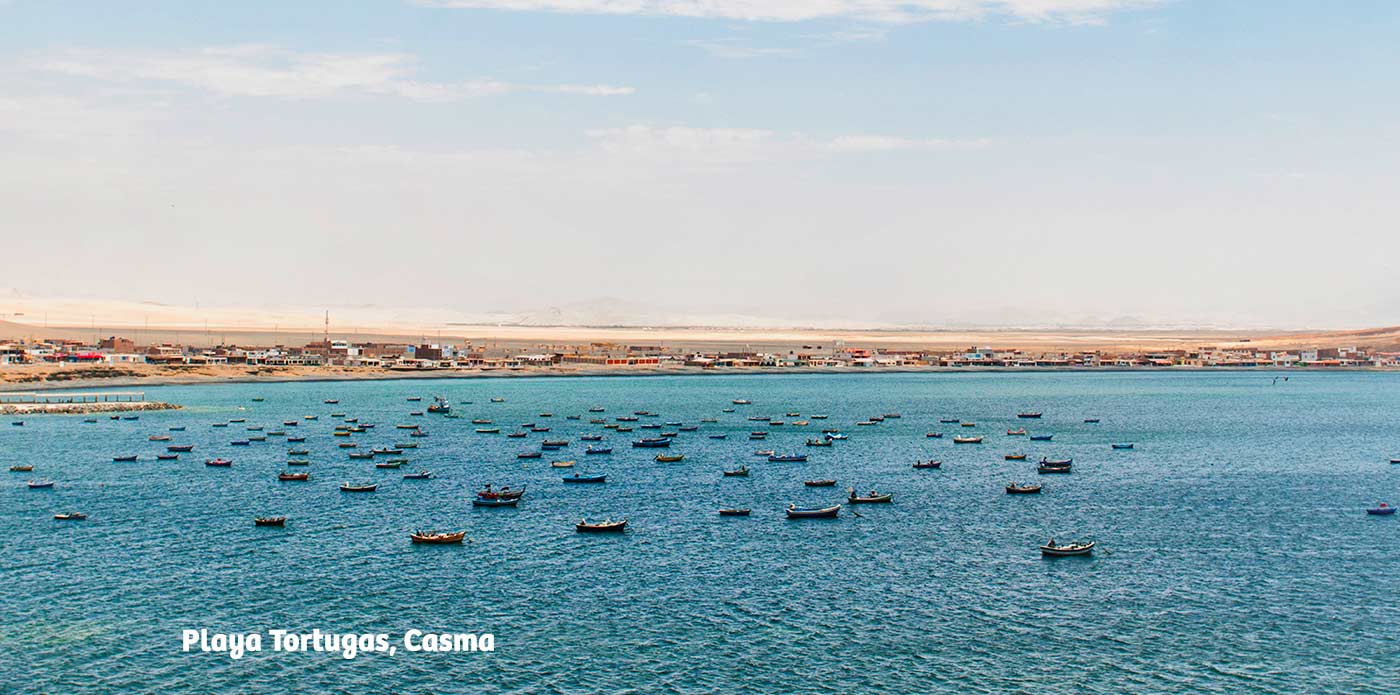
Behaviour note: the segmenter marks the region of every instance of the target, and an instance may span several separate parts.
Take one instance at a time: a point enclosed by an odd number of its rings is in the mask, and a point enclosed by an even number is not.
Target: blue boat
[[[1397,507],[1391,506],[1389,504],[1382,502],[1377,507],[1369,508],[1365,511],[1370,515],[1394,515],[1397,511]]]
[[[588,447],[584,453],[588,455],[594,455],[611,454],[613,450],[612,447]]]
[[[1053,439],[1053,435],[1032,435],[1028,438],[1032,441],[1049,441]]]
[[[1114,443],[1116,444],[1111,444],[1111,448],[1115,450],[1130,450],[1134,448],[1134,443]]]
[[[564,483],[604,483],[606,480],[606,474],[586,475],[576,474],[572,476],[567,476],[562,479]]]
[[[708,436],[710,439],[721,440],[727,439],[727,434],[713,434]]]
[[[634,441],[633,448],[668,448],[671,443],[671,439],[662,437],[664,438],[646,438]]]
[[[806,462],[808,459],[807,455],[803,454],[785,455],[773,454],[768,457],[768,462]]]

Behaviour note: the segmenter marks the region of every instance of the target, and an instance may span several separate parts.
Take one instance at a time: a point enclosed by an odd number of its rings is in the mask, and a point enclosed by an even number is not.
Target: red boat
[[[233,464],[231,460],[220,458],[216,458],[214,459],[209,459],[205,461],[205,466],[216,467],[229,467]]]

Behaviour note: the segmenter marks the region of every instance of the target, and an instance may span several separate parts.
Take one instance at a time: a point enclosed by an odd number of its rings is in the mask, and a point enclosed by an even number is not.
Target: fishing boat
[[[196,445],[170,445],[166,447],[167,451],[177,453],[185,453],[192,452]]]
[[[538,459],[542,457],[542,452],[534,451],[536,452],[522,452],[517,454],[517,459]]]
[[[551,463],[551,466],[557,468],[571,468],[576,465],[576,461],[572,460],[562,460],[560,461],[555,461]]]
[[[643,439],[634,441],[632,445],[635,448],[668,448],[672,441],[668,438],[645,438]]]
[[[325,404],[338,404],[340,400],[336,399],[326,399],[322,401]]]
[[[1039,494],[1043,487],[1039,485],[1021,485],[1016,482],[1012,482],[1005,486],[1006,494]]]
[[[350,449],[357,448],[357,444],[351,442],[346,443],[342,443],[338,444],[338,448],[345,449]]]
[[[843,441],[849,439],[849,435],[837,432],[828,432],[824,434],[824,438],[834,441]]]
[[[290,456],[306,456],[310,454],[309,449],[300,449],[294,448],[288,450],[287,454]]]
[[[168,428],[168,431],[175,432],[182,432],[186,430],[186,426],[172,426]]]
[[[251,442],[250,440],[235,440],[230,442],[230,446],[250,446]]]
[[[436,532],[414,531],[410,533],[411,542],[415,544],[459,544],[463,542],[465,538],[465,531],[451,532]]]
[[[254,426],[249,426],[244,429],[247,431],[256,432],[260,432],[264,430],[264,427],[260,425]]]
[[[432,413],[445,414],[450,412],[451,406],[446,399],[438,395],[433,403],[426,408],[427,412]]]
[[[823,420],[828,419],[829,415],[825,414],[814,414],[809,417],[812,419]]]
[[[735,405],[747,405],[751,404],[751,401],[744,399],[735,399],[730,402]]]
[[[892,413],[886,413],[881,417],[889,419],[898,419],[902,417],[902,414],[897,412]]]
[[[50,480],[31,480],[26,482],[29,489],[49,489],[54,487],[54,482]]]
[[[749,441],[758,441],[765,440],[768,434],[767,432],[751,432],[748,436]]]
[[[402,460],[396,460],[394,461],[389,461],[377,463],[375,465],[376,469],[398,469],[403,465],[404,461]]]
[[[606,474],[583,475],[576,473],[574,475],[565,477],[562,479],[564,483],[602,483],[606,482]]]
[[[421,426],[414,424],[395,424],[396,429],[405,430],[418,430]],[[488,420],[485,424],[490,424]]]
[[[586,434],[579,437],[581,441],[603,441],[603,435],[597,434]]]
[[[684,425],[686,426],[681,426],[677,429],[681,432],[691,432],[696,431],[700,428],[695,425]]]
[[[319,419],[319,415],[304,415],[302,419],[309,421],[314,421]],[[337,416],[342,417],[345,415],[343,413],[338,415],[333,414],[333,416]]]
[[[56,520],[87,520],[87,514],[80,512],[69,512],[67,513],[59,513],[52,516]]]
[[[1100,422],[1100,418],[1086,418],[1083,422],[1087,424],[1096,424]]]
[[[1017,414],[1017,418],[1028,419],[1038,419],[1042,417],[1043,412],[1022,412]]]
[[[619,521],[604,520],[604,521],[591,523],[586,520],[582,520],[576,524],[576,531],[580,532],[593,533],[624,532],[628,522],[626,518]]]
[[[157,460],[179,460],[179,455],[175,453],[164,453],[155,455]]]
[[[1038,466],[1037,471],[1040,474],[1069,474],[1073,471],[1070,465],[1055,466],[1045,465],[1043,464]]]
[[[267,436],[254,436],[249,438],[249,442],[263,442],[267,440]]]
[[[1032,441],[1051,441],[1054,435],[1032,435],[1028,438]]]
[[[1115,443],[1111,445],[1111,449],[1116,450],[1129,450],[1134,449],[1134,443]]]
[[[210,426],[217,428],[227,428],[229,425],[229,423],[214,423]]]
[[[481,434],[496,434],[500,432],[500,427],[493,427],[491,428],[479,428],[475,429],[475,432]]]
[[[302,436],[298,436],[294,437],[288,437],[286,441],[290,443],[301,443],[306,441],[306,437]]]
[[[24,464],[22,465],[13,465],[9,467],[9,472],[31,472],[33,469],[33,465]]]
[[[940,468],[942,464],[942,460],[930,460],[928,461],[917,461],[913,463],[912,467],[916,469],[935,469]]]
[[[1366,510],[1367,514],[1372,515],[1378,515],[1382,516],[1387,515],[1393,515],[1397,512],[1397,507],[1391,506],[1387,503],[1381,502],[1377,504],[1377,506]]]
[[[434,475],[429,471],[423,470],[416,472],[403,473],[402,479],[407,480],[422,480],[431,479]]]
[[[1394,464],[1400,464],[1400,457],[1393,457],[1389,459],[1389,463]]]
[[[819,439],[810,439],[806,440],[806,446],[813,447],[829,447],[833,445],[831,439],[825,438]]]
[[[413,411],[408,414],[411,416],[420,417],[424,415],[424,411]]]
[[[554,449],[563,448],[569,446],[569,440],[545,440],[541,442],[541,447],[547,449]]]
[[[403,449],[384,447],[372,449],[371,453],[374,455],[398,455],[403,453]]]
[[[1009,428],[1006,433],[1009,436],[1023,436],[1027,435],[1027,430],[1023,428],[1013,430]]]
[[[1043,466],[1060,467],[1070,466],[1073,462],[1073,458],[1061,459],[1050,459],[1043,457],[1038,463]]]
[[[415,449],[419,448],[419,444],[412,442],[400,442],[394,444],[395,448],[402,449]]]
[[[246,418],[236,418],[228,420],[230,423],[239,424],[246,423]]]
[[[867,421],[862,421],[855,423],[858,426],[873,426],[879,424],[872,420],[865,420]]]
[[[954,418],[946,418],[944,419],[940,419],[940,424],[956,424],[960,423],[960,419]]]
[[[872,416],[868,418],[868,421],[873,422],[882,422],[886,419],[882,416]]]
[[[974,422],[964,422],[960,423],[960,427],[970,428],[974,428],[978,425]]]
[[[773,454],[768,457],[768,462],[805,462],[808,460],[808,456],[804,454]]]
[[[679,433],[675,431],[664,431],[659,434],[660,437],[669,438],[673,439],[679,436]]]
[[[494,397],[490,399],[490,402],[495,403],[501,403],[505,402],[505,399],[500,397]]]
[[[310,461],[305,459],[290,459],[286,462],[288,466],[310,466]]]
[[[786,518],[791,519],[830,518],[837,518],[843,505],[838,505],[822,508],[799,508],[794,504],[790,503],[786,509]]]
[[[707,437],[716,440],[723,440],[727,439],[727,434],[712,434]]]
[[[750,516],[752,510],[748,508],[723,508],[719,510],[719,516]]]
[[[286,430],[274,430],[272,431],[268,431],[265,433],[269,436],[286,436]]]
[[[979,444],[983,442],[983,437],[979,436],[972,437],[972,436],[967,437],[961,436],[955,436],[952,441],[956,444]]]
[[[881,494],[876,491],[872,490],[865,495],[858,495],[853,488],[848,488],[848,503],[853,504],[888,503],[892,502],[892,493]]]
[[[632,427],[617,426],[615,431],[624,433],[633,431]]]
[[[361,493],[374,492],[377,488],[377,484],[363,484],[357,485],[347,482],[341,484],[339,488],[341,492],[356,493]]]
[[[520,498],[481,498],[479,497],[472,500],[472,505],[478,507],[514,507],[518,506]]]
[[[606,408],[599,406],[589,407],[588,412],[595,413],[604,412]]]
[[[309,473],[295,473],[285,472],[283,473],[279,473],[278,478],[279,481],[309,481]]]
[[[612,447],[594,447],[590,446],[583,452],[587,455],[602,455],[611,454],[613,451]]]
[[[806,487],[833,487],[837,481],[833,479],[820,479],[816,480],[807,480],[803,482]]]
[[[1005,460],[1012,461],[1023,461],[1027,459],[1027,455],[1023,453],[1019,453],[1017,454],[1006,454],[1004,457]]]
[[[735,408],[725,408],[721,410],[723,411],[721,412],[727,413],[731,413],[735,412]]]
[[[280,527],[285,525],[286,517],[282,516],[276,517],[256,517],[254,520],[256,526],[273,526]]]
[[[287,427],[299,427],[299,421],[294,419],[292,420],[284,420],[282,424]]]
[[[684,454],[676,454],[670,455],[662,454],[658,454],[654,460],[663,463],[681,462],[684,458]]]
[[[1085,543],[1076,543],[1058,544],[1052,539],[1044,545],[1040,546],[1042,556],[1049,557],[1086,556],[1091,554],[1096,543],[1092,541]]]
[[[116,456],[112,457],[113,462],[134,462],[138,460],[138,456],[134,455],[124,455],[120,456]]]
[[[940,432],[927,432],[925,436],[928,438],[942,438],[943,434]]]
[[[722,472],[724,477],[747,477],[749,474],[749,470],[746,465],[734,470],[726,470]]]
[[[204,464],[209,467],[231,467],[232,464],[232,460],[221,458],[216,458],[212,459],[207,459]]]
[[[754,452],[754,456],[759,456],[764,457],[771,456],[775,454],[775,450],[758,450]]]
[[[168,435],[152,435],[148,437],[148,441],[156,442],[169,441],[173,438]]]
[[[413,438],[424,438],[429,436],[429,432],[419,430],[415,430],[410,432],[409,436]]]

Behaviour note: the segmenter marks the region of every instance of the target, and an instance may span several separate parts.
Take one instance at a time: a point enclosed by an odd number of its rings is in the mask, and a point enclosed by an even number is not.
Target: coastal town
[[[501,370],[524,372],[535,370],[592,372],[816,369],[1090,369],[1263,368],[1273,369],[1400,368],[1400,352],[1360,347],[1301,347],[1285,350],[1209,346],[1118,353],[1098,350],[1040,352],[979,346],[953,350],[902,349],[846,346],[842,341],[777,349],[698,349],[694,346],[658,344],[650,345],[597,342],[574,345],[505,345],[488,342],[360,342],[327,338],[296,346],[140,344],[127,337],[113,335],[95,340],[46,339],[0,342],[0,368],[22,368],[26,366],[113,368],[153,365],[174,370],[204,367],[238,366],[265,373],[288,368],[333,368],[345,375],[356,371],[406,373],[455,371],[486,372]],[[89,376],[101,376],[89,368]]]

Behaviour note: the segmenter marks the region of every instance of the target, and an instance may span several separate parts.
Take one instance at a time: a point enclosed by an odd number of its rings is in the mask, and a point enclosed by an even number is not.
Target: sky
[[[495,311],[586,318],[600,313],[916,326],[1145,325],[1336,328],[1400,324],[1400,3],[1377,0],[632,0],[143,1],[0,0],[0,286],[7,297],[66,296],[217,306],[382,306],[432,308],[469,317]]]

